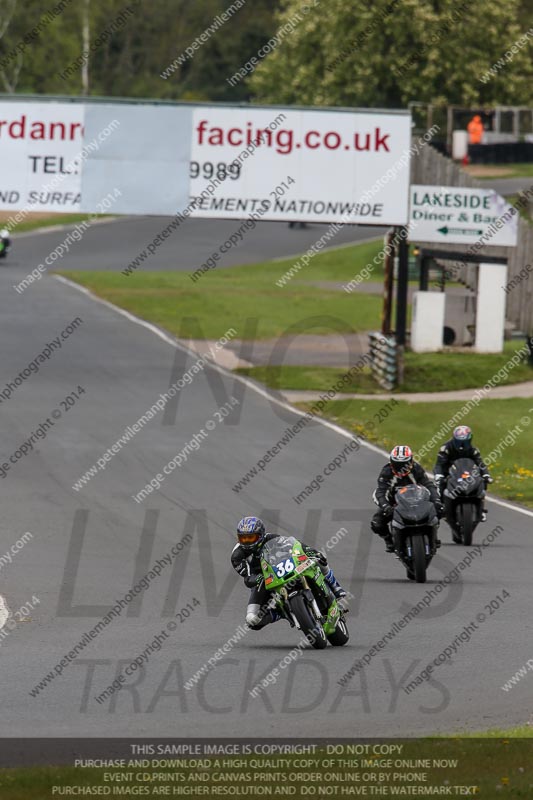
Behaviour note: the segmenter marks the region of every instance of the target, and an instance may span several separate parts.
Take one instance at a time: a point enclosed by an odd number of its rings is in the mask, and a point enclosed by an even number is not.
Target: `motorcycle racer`
[[[466,458],[473,460],[480,470],[486,489],[489,483],[494,482],[482,457],[480,451],[472,445],[473,434],[468,426],[463,425],[455,428],[451,439],[440,448],[434,469],[435,481],[441,499],[446,485],[446,480],[451,466],[457,459]],[[484,507],[482,511],[482,521],[486,520],[488,510]]]
[[[9,236],[9,233],[7,229],[2,229],[0,232],[0,242],[2,246],[0,248],[0,257],[5,257],[9,248],[11,244],[11,240]]]
[[[245,586],[251,590],[246,613],[246,624],[253,630],[260,630],[268,624],[275,622],[282,618],[278,611],[268,605],[273,594],[265,589],[261,565],[261,552],[266,542],[278,537],[280,534],[268,533],[262,520],[254,516],[247,516],[240,520],[237,527],[237,534],[238,542],[234,547],[231,554],[231,562],[233,567],[244,580]],[[320,551],[310,547],[300,540],[305,553],[310,557],[316,558],[326,581],[338,601],[348,595],[336,579],[324,554]],[[345,604],[343,608],[347,610]]]
[[[386,552],[394,552],[394,545],[392,536],[389,529],[389,524],[392,519],[394,496],[397,489],[412,483],[425,486],[429,491],[439,519],[444,515],[444,507],[440,499],[434,483],[429,477],[421,465],[415,461],[410,447],[403,445],[399,445],[394,447],[390,453],[389,461],[382,469],[378,478],[378,485],[373,494],[373,500],[380,508],[374,515],[371,522],[371,530],[385,540]],[[440,547],[441,543],[437,538],[435,546]]]

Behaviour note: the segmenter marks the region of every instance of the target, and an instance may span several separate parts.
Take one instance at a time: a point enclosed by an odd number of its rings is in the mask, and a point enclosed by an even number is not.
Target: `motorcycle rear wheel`
[[[290,607],[299,624],[301,629],[314,649],[323,649],[327,647],[327,640],[326,635],[322,626],[313,616],[307,607],[304,600],[299,594],[290,599]]]
[[[426,583],[426,564],[425,541],[424,536],[420,535],[411,536],[412,549],[413,569],[416,582],[421,583]]]

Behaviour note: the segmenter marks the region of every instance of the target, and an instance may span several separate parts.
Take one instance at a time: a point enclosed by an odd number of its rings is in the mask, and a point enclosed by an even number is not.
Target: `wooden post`
[[[395,250],[393,244],[393,229],[387,232],[386,241],[386,257],[384,260],[384,285],[381,333],[387,336],[391,334],[392,327],[391,324],[394,272],[393,268],[394,262],[394,256]]]
[[[407,332],[408,279],[408,252],[407,232],[404,227],[399,229],[402,233],[398,247],[398,275],[397,290],[396,313],[396,338],[398,359],[397,363],[398,373],[398,385],[402,385],[404,377],[404,354]]]

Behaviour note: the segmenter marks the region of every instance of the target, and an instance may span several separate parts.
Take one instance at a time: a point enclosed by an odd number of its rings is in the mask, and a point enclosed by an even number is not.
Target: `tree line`
[[[485,3],[474,0],[378,0],[372,4],[362,0],[141,0],[0,0],[0,90],[6,93],[138,97],[173,100],[280,103],[285,104],[402,108],[410,101],[477,106],[500,104],[533,105],[533,7],[529,0],[501,0]]]

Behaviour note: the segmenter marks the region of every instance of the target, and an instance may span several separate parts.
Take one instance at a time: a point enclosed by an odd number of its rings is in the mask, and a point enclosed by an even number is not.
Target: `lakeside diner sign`
[[[518,211],[493,190],[489,189],[425,185],[412,185],[410,192],[410,232],[409,239],[416,242],[449,243],[466,245],[478,242],[495,246],[516,246],[518,226]]]

